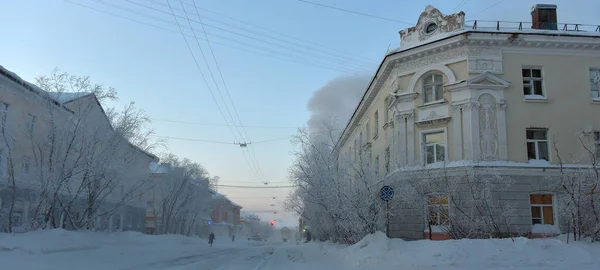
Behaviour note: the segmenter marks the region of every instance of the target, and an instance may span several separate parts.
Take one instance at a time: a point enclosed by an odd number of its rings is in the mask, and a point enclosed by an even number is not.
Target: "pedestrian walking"
[[[212,248],[213,243],[215,239],[215,236],[213,232],[211,232],[209,236],[209,243]]]

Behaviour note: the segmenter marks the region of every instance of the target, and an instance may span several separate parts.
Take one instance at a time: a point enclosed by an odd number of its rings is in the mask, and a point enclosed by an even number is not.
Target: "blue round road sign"
[[[380,191],[380,196],[382,200],[387,201],[391,200],[393,197],[394,193],[393,188],[392,188],[389,186],[383,186]]]

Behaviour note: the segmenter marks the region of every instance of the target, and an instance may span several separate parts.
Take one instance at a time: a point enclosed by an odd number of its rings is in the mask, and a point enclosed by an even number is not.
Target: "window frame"
[[[557,226],[558,221],[557,218],[557,210],[555,204],[555,195],[551,193],[531,193],[530,195],[529,193],[530,199],[529,203],[530,205],[530,216],[531,226],[538,224],[542,225],[546,225]],[[532,204],[531,201],[531,196],[533,196],[534,195],[547,195],[551,196],[551,203],[549,204]],[[543,207],[547,207],[548,206],[552,207],[552,224],[548,224],[544,223],[544,218]],[[538,218],[534,218],[532,212],[533,207],[539,207],[540,209],[540,217]],[[533,220],[535,219],[539,219],[540,223],[533,224]]]
[[[375,128],[374,129],[374,133],[373,138],[374,140],[378,138],[379,128],[379,112],[377,109],[374,113],[374,124]]]
[[[600,68],[595,67],[591,67],[590,66],[589,71],[590,91],[592,100],[600,101],[600,72]],[[592,72],[596,71],[596,77],[592,77]],[[593,89],[594,85],[594,83],[596,83],[596,88],[595,90]],[[596,96],[594,96],[593,92],[596,92]],[[594,82],[596,81],[594,80],[599,80],[598,82]]]
[[[1,101],[0,102],[0,132],[4,132],[5,127],[6,128],[8,116],[9,104],[5,102]]]
[[[432,209],[435,209],[436,222],[431,224],[431,226],[436,228],[445,227],[450,225],[449,216],[450,218],[450,198],[449,194],[441,193],[433,193],[426,195],[426,206],[425,204],[426,209],[426,224],[429,225],[430,219],[432,215]],[[441,197],[446,196],[446,204],[442,204],[438,203],[434,204],[431,203],[431,197]],[[442,215],[439,209],[444,209],[446,212],[445,223],[442,223]]]
[[[28,115],[28,133],[31,137],[33,134],[33,132],[35,128],[35,125],[37,118],[36,116],[30,113]]]
[[[595,156],[598,163],[600,160],[600,131],[595,131],[593,132],[594,140],[595,152]]]
[[[549,132],[547,128],[526,128],[526,143],[527,161],[532,160],[529,156],[528,145],[530,143],[534,143],[535,148],[535,152],[536,158],[534,159],[533,160],[546,160],[544,159],[540,159],[539,144],[539,142],[546,142],[546,151],[547,159],[546,161],[550,162],[550,155],[551,157],[549,142],[550,141],[549,136]],[[527,136],[527,132],[531,130],[544,131],[546,136],[546,140],[536,139],[529,139]]]
[[[386,174],[390,172],[390,161],[391,157],[390,146],[387,146],[385,149],[384,156],[385,170]]]
[[[422,161],[425,166],[441,162],[446,162],[448,159],[448,148],[447,127],[443,127],[443,128],[427,130],[420,132],[421,146],[421,157]],[[437,160],[437,147],[433,148],[435,149],[434,155],[435,159],[433,163],[427,163],[427,147],[428,145],[426,139],[426,135],[436,134],[438,133],[442,133],[444,151],[443,160]]]
[[[522,66],[521,72],[522,82],[522,91],[525,98],[536,96],[541,96],[545,98],[547,97],[545,90],[544,81],[544,70],[542,66]],[[535,81],[539,81],[541,89],[541,94],[536,94]],[[533,70],[539,70],[540,74],[540,77],[533,77]],[[525,77],[523,74],[524,69],[529,71],[529,77]],[[526,85],[530,89],[528,94],[525,93],[525,89]]]
[[[423,105],[425,105],[443,102],[444,100],[444,88],[443,90],[444,82],[444,74],[440,72],[438,72],[433,71],[427,73],[421,77],[420,82],[421,80],[422,90],[422,96]],[[440,99],[436,99],[436,90],[437,90],[436,86],[438,86],[438,82],[435,79],[436,75],[441,77],[441,82],[439,82]],[[432,100],[428,101],[427,98],[426,90],[427,86],[431,86],[432,88]],[[425,79],[430,76],[431,76],[432,79],[432,83],[433,84],[429,85],[425,83]]]

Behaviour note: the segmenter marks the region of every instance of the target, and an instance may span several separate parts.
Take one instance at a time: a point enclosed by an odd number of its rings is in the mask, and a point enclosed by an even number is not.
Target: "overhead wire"
[[[258,35],[289,45],[297,48],[287,48],[289,50],[325,60],[342,65],[347,65],[350,58],[348,55],[337,58],[332,58],[330,54],[316,54],[316,49],[311,48],[307,51],[305,46],[267,35],[243,28],[224,23],[229,26],[249,33],[249,34],[239,32],[226,29],[220,26],[204,23],[194,20],[190,20],[190,21],[201,24],[204,26],[219,30],[228,33],[259,42],[268,44],[271,43],[255,36]],[[131,0],[125,0],[126,2],[158,12],[168,14],[166,11]],[[188,17],[188,13],[183,5],[183,2],[179,1],[181,5],[186,17]],[[184,20],[183,16],[176,15]],[[199,16],[197,9],[195,13]],[[95,1],[103,1],[101,0],[92,0]]]
[[[372,59],[354,55],[351,53],[342,51],[336,48],[325,46],[314,42],[308,41],[280,32],[276,31],[245,21],[240,20],[236,18],[219,13],[203,8],[188,3],[180,0],[173,0],[178,1],[188,6],[194,6],[198,15],[198,9],[199,10],[240,23],[245,26],[249,26],[271,33],[269,34],[265,34],[250,30],[246,28],[230,24],[210,18],[205,18],[205,19],[225,25],[251,33],[263,36],[277,41],[309,49],[315,51],[319,51],[329,55],[336,54],[343,58],[343,60],[349,60],[371,64],[376,64],[379,62]],[[276,37],[273,34],[281,36],[298,41],[301,43],[293,42]],[[165,5],[155,0],[144,0],[148,2],[161,6]]]
[[[297,1],[313,5],[336,10],[354,14],[378,19],[392,22],[401,23],[409,25],[414,25],[411,23],[407,22],[393,19],[379,16],[365,13],[346,9],[328,5],[323,4],[305,0],[297,0]]]
[[[212,90],[204,74],[201,69],[199,64],[187,39],[184,34],[183,30],[180,25],[174,13],[173,12],[173,16],[175,20],[184,39],[186,45],[192,57],[197,68],[200,73],[203,80],[213,100],[225,122],[228,123],[227,119],[224,114],[216,99]],[[232,134],[236,140],[239,140],[231,127],[229,127],[230,130]],[[169,5],[169,7],[171,6],[169,0],[166,0]]]
[[[150,118],[151,121],[170,122],[175,123],[186,124],[190,124],[202,126],[218,126],[225,127],[229,125],[224,124],[204,123],[200,122],[186,121],[174,120],[164,119],[154,118]],[[274,126],[254,125],[245,125],[242,127],[247,128],[255,128],[276,129],[297,129],[302,127],[296,126]],[[237,125],[232,125],[235,126],[241,127],[243,126]]]
[[[248,139],[248,143],[251,143],[251,140],[247,132],[243,126],[243,124],[231,97],[230,93],[220,68],[218,62],[211,45],[210,44],[210,40],[206,32],[205,27],[199,12],[198,12],[195,0],[193,0],[195,10],[198,17],[198,21],[202,27],[202,31],[205,37],[214,62],[217,69],[223,85],[230,102],[236,118],[239,123],[244,134],[240,133],[240,128],[236,128],[240,136],[243,140],[245,134],[246,139]],[[254,163],[254,167],[261,179],[266,182],[266,178],[261,169],[255,154],[251,149],[252,156],[251,156],[245,160],[250,162],[248,163]],[[223,103],[228,109],[227,103],[224,98],[219,87],[217,87],[217,91],[219,91],[220,96]],[[180,2],[183,10],[189,23],[192,29],[191,22],[184,7],[182,2]],[[235,124],[235,120],[229,110],[227,110],[230,117],[233,123]],[[204,60],[210,71],[210,66],[205,57]],[[217,86],[218,84],[213,75],[212,79]],[[201,46],[198,44],[199,48]],[[251,168],[250,164],[248,164]]]
[[[223,144],[234,145],[238,145],[241,143],[239,142],[230,142],[222,141],[206,140],[202,139],[186,138],[169,136],[157,135],[150,135],[153,137],[168,139],[180,140],[189,141],[201,142],[210,143]],[[280,138],[277,138],[268,140],[252,142],[246,144],[258,144],[270,142],[281,141],[288,139],[290,138],[288,137],[284,137]]]
[[[212,41],[213,44],[218,44],[221,46],[235,49],[271,58],[313,67],[318,68],[353,74],[359,74],[360,72],[355,71],[342,67],[331,66],[331,63],[324,63],[317,60],[308,59],[295,55],[243,42],[214,34],[212,34],[220,39],[232,41],[239,45],[243,45],[245,47],[241,47],[228,44],[222,42]],[[94,7],[69,0],[63,0],[64,2],[92,10],[137,23],[180,35],[180,31],[177,31],[156,25],[132,18]],[[112,7],[130,13],[145,17],[165,23],[174,25],[174,23],[162,20],[162,18],[156,17],[144,13],[133,11],[112,5]],[[106,4],[106,2],[99,0],[89,0],[102,4],[111,6],[111,4]],[[183,34],[189,37],[189,34]],[[255,50],[247,49],[251,48]]]
[[[456,12],[458,10],[468,3],[471,0],[462,0],[453,10],[452,12]]]

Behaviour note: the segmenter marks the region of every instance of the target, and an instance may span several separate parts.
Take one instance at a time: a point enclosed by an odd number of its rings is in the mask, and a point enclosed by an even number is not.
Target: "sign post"
[[[393,189],[389,186],[383,186],[380,191],[380,198],[386,202],[386,234],[389,238],[389,222],[390,224],[389,217],[389,202],[393,197],[394,193]]]

